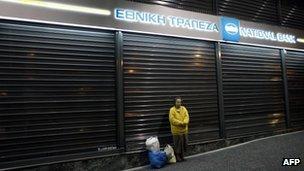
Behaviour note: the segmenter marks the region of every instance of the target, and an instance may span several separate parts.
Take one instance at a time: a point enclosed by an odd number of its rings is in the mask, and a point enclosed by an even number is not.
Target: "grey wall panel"
[[[41,159],[47,157],[51,157],[98,152],[98,148],[111,147],[116,147],[115,73],[114,42],[114,36],[112,32],[108,32],[85,29],[8,21],[1,20],[0,25],[0,140],[0,169],[7,166],[18,166],[17,162],[28,161],[35,159]]]
[[[262,132],[273,131],[283,129],[285,128],[284,109],[284,96],[281,66],[281,61],[280,54],[278,49],[271,49],[229,44],[222,44],[222,62],[224,106],[225,124],[227,137],[231,137]]]
[[[287,79],[288,81],[289,103],[290,113],[291,127],[297,127],[304,128],[304,54],[303,52],[287,51],[286,58]]]
[[[224,0],[219,0],[219,15],[228,16],[237,18],[250,21],[266,23],[278,25],[279,23],[277,4],[277,0]]]
[[[130,1],[147,3],[160,5],[180,9],[192,11],[205,13],[212,14],[214,13],[214,8],[213,4],[215,0],[128,0]]]
[[[188,108],[190,116],[190,141],[193,142],[215,139],[219,137],[216,77],[214,44],[208,42],[176,38],[125,33],[123,53],[124,57],[124,81],[125,103],[125,121],[127,149],[144,149],[144,145],[145,139],[153,135],[159,136],[161,144],[171,142],[171,138],[170,127],[168,117],[169,110],[173,105],[173,97],[180,95],[184,100],[184,104]]]
[[[277,25],[282,25],[287,27],[300,29],[304,29],[304,16],[303,12],[304,8],[304,2],[300,0],[240,0],[127,0],[130,1],[146,3],[154,4],[179,9],[210,14],[216,14],[224,16],[228,16],[249,21],[265,23]]]
[[[282,6],[281,21],[283,26],[297,28],[303,30],[304,28],[304,12],[303,14],[304,6],[304,2],[301,0],[282,0]]]

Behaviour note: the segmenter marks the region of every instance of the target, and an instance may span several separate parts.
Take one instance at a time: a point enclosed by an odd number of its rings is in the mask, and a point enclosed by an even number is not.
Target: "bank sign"
[[[228,41],[239,42],[241,37],[251,39],[256,39],[272,41],[277,42],[288,43],[293,44],[297,43],[295,35],[278,32],[275,32],[270,30],[266,30],[255,28],[244,27],[240,25],[240,20],[232,18],[225,17],[221,17],[221,31],[223,40]]]
[[[231,42],[254,45],[261,45],[282,48],[304,49],[304,35],[303,30],[294,29],[252,22],[230,18],[170,8],[164,6],[140,3],[122,0],[104,0],[100,1],[76,0],[53,0],[39,1],[33,0],[29,1],[17,0],[0,0],[0,18],[33,21],[87,27],[111,30],[119,30],[127,32],[132,32],[171,36],[212,41]]]
[[[166,15],[166,13],[162,14],[137,10],[122,8],[114,8],[114,18],[119,21],[124,22],[131,24],[141,24],[149,29],[149,25],[158,26],[160,30],[165,29],[169,31],[173,28],[176,29],[176,28],[181,29],[181,34],[186,35],[191,32],[196,34],[198,38],[204,38],[208,39],[210,34],[217,34],[217,41],[237,42],[255,44],[271,46],[278,47],[297,47],[297,45],[300,44],[298,47],[304,47],[303,43],[303,39],[297,37],[294,32],[268,25],[258,24],[250,22],[238,20],[238,19],[227,17],[218,17],[218,20],[210,19],[208,16],[203,18],[190,18],[190,16],[186,17],[177,14],[182,14],[177,12],[176,15]],[[206,34],[200,34],[199,32],[204,33]],[[209,35],[205,33],[210,33]]]

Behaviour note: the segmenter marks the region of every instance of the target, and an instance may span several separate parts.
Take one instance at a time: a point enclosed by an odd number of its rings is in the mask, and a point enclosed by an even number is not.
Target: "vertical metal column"
[[[280,51],[282,66],[283,86],[284,84],[284,94],[285,110],[285,115],[286,127],[289,128],[290,128],[290,120],[289,107],[289,103],[288,86],[287,76],[286,61],[286,51],[285,49],[281,49]]]
[[[123,35],[121,31],[116,31],[115,36],[115,47],[116,67],[116,95],[117,121],[117,144],[118,148],[123,149],[121,148],[125,149],[125,135],[124,130],[124,101],[123,96],[124,98],[123,91]]]
[[[218,95],[218,104],[219,118],[220,136],[222,138],[226,138],[225,126],[224,115],[223,97],[223,90],[222,73],[222,67],[221,50],[221,44],[220,42],[216,42],[215,44],[216,62],[217,77]]]

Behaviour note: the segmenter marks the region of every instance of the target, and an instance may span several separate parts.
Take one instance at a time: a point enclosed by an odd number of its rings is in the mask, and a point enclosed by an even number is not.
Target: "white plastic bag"
[[[146,149],[150,151],[160,151],[160,147],[158,137],[156,136],[151,136],[153,137],[149,137],[146,141]]]
[[[176,157],[175,157],[173,148],[172,148],[168,143],[164,149],[165,152],[168,160],[166,161],[169,163],[176,163]]]

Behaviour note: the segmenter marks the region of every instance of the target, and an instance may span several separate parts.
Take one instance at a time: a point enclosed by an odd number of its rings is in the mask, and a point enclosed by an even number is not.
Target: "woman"
[[[187,109],[183,106],[182,105],[182,101],[181,97],[176,97],[175,100],[175,104],[170,110],[169,115],[169,119],[171,127],[171,132],[173,137],[174,147],[174,151],[176,158],[178,162],[186,160],[184,158],[184,154],[185,154],[188,142],[188,131],[189,117]]]

